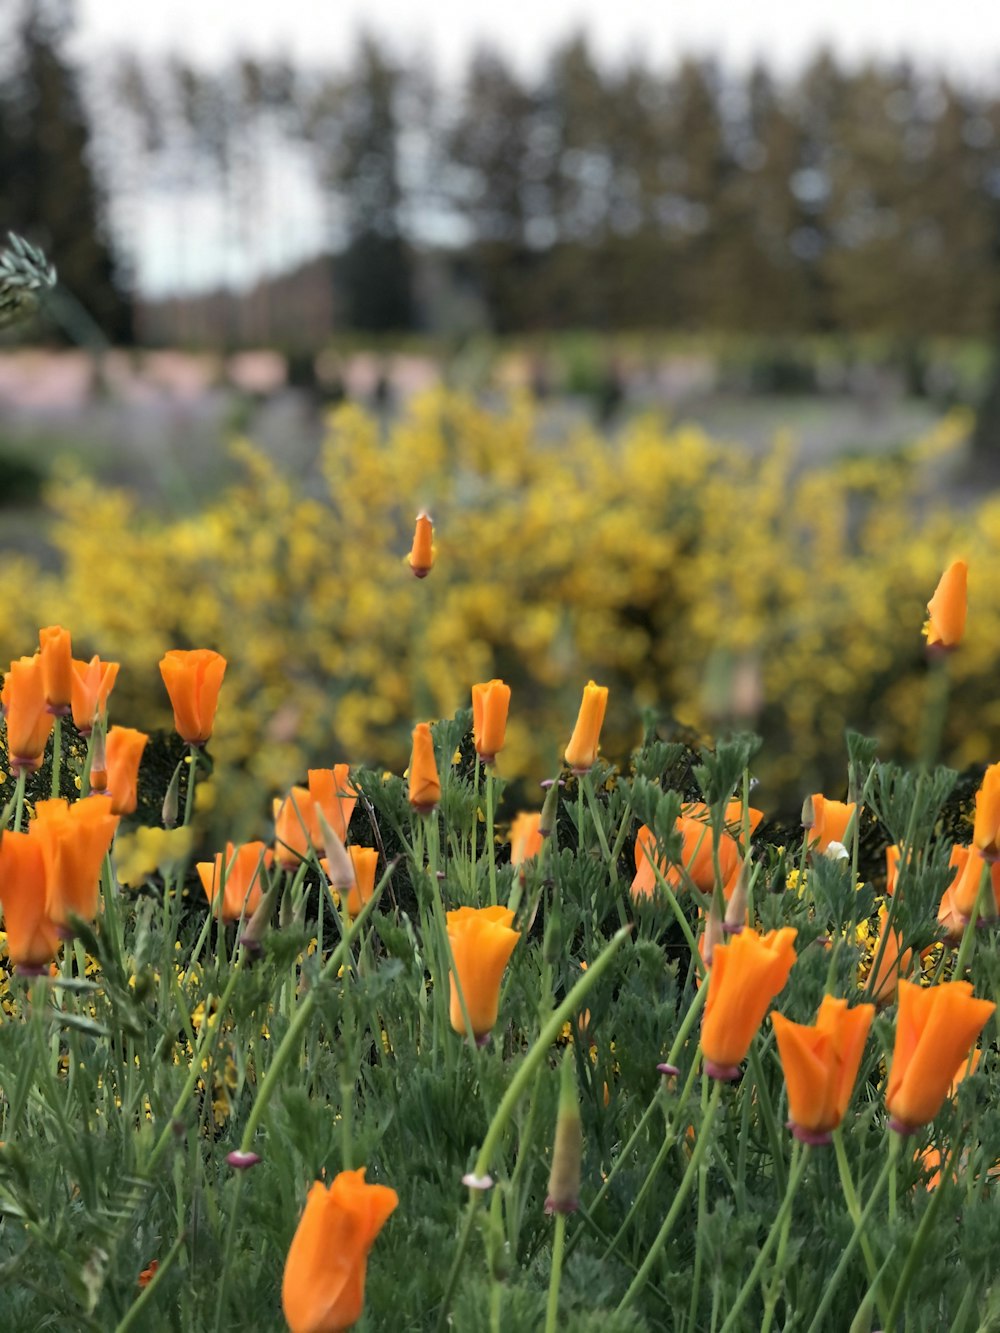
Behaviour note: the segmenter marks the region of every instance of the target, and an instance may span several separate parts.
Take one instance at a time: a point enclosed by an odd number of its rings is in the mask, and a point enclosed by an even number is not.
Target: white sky
[[[483,38],[507,51],[523,69],[531,69],[556,41],[582,27],[590,34],[596,53],[614,61],[637,49],[656,62],[668,63],[680,53],[713,54],[727,63],[742,65],[760,55],[781,68],[793,67],[824,41],[848,58],[905,56],[944,69],[1000,78],[1000,0],[582,0],[367,0],[124,0],[79,0],[78,52],[84,55],[118,43],[151,53],[180,49],[194,59],[213,63],[246,49],[341,64],[362,27],[389,38],[402,51],[419,51],[446,74],[458,73],[470,47]]]

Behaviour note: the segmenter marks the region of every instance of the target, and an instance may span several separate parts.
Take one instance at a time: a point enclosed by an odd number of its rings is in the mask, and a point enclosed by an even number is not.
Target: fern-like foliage
[[[9,233],[9,245],[0,250],[0,328],[5,328],[30,316],[39,306],[39,293],[54,286],[57,279],[56,271],[43,252],[15,233]]]

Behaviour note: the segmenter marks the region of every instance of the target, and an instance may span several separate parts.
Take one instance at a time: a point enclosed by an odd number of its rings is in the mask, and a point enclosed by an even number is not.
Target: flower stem
[[[841,1184],[848,1210],[855,1225],[855,1232],[858,1236],[870,1283],[875,1284],[878,1278],[878,1269],[868,1236],[863,1227],[864,1217],[851,1176],[841,1129],[837,1128],[832,1135]],[[888,1179],[888,1173],[892,1165],[890,1149],[880,1181],[884,1184]],[[880,1311],[884,1314],[884,1306],[880,1286],[876,1291]],[[872,1192],[877,1195],[881,1190],[881,1186]]]
[[[490,904],[495,907],[498,901],[497,892],[497,882],[496,853],[494,835],[495,801],[495,789],[493,776],[488,766],[485,769],[486,843],[486,852],[488,859],[489,882],[490,888]]]
[[[62,752],[62,716],[57,713],[54,718],[52,732],[52,750],[50,796],[54,799],[60,795],[60,775]]]
[[[556,1213],[550,1281],[548,1295],[546,1320],[544,1333],[556,1333],[557,1326],[559,1293],[565,1242],[566,1213]]]
[[[159,1263],[154,1275],[128,1310],[116,1327],[115,1333],[129,1333],[152,1300],[160,1284],[179,1255],[186,1239],[183,1231],[177,1238],[165,1257]]]
[[[890,1333],[895,1327],[912,1277],[933,1227],[944,1196],[949,1193],[947,1185],[952,1173],[956,1149],[953,1148],[947,1162],[941,1165],[941,1181],[925,1210],[909,1250],[884,1323],[886,1333]]]

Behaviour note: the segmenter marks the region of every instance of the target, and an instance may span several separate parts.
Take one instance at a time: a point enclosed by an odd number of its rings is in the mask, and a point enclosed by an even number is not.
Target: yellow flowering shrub
[[[513,698],[501,773],[540,776],[553,770],[570,731],[582,683],[591,677],[612,687],[603,749],[616,758],[636,742],[634,705],[653,705],[707,731],[733,715],[763,730],[770,800],[793,783],[798,795],[842,770],[844,724],[878,733],[884,754],[915,752],[925,670],[920,631],[928,598],[947,559],[960,552],[971,565],[968,639],[951,664],[956,687],[946,750],[956,764],[996,756],[1000,711],[990,669],[1000,634],[1000,582],[989,576],[1000,556],[1000,497],[959,514],[934,498],[936,467],[963,439],[969,423],[957,414],[896,456],[855,458],[803,469],[790,440],[778,440],[767,456],[709,438],[698,428],[639,418],[613,440],[586,427],[550,439],[527,398],[495,411],[460,396],[437,392],[420,398],[390,430],[355,405],[334,412],[315,476],[297,483],[247,442],[236,444],[242,480],[179,521],[145,511],[127,494],[77,476],[60,481],[50,494],[60,569],[43,573],[24,560],[8,565],[0,632],[7,657],[30,651],[39,623],[67,624],[79,655],[96,651],[123,664],[111,707],[116,721],[148,728],[171,723],[155,664],[169,647],[213,646],[230,661],[211,747],[224,773],[215,807],[234,835],[259,820],[262,793],[287,788],[313,762],[405,762],[412,717],[447,715],[467,701],[470,683],[499,676],[512,684]],[[416,513],[425,506],[435,519],[436,564],[429,578],[417,582],[405,564]]]

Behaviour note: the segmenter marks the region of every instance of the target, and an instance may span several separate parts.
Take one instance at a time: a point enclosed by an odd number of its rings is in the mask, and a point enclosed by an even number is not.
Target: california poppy
[[[797,931],[790,926],[761,935],[752,929],[745,929],[713,949],[701,1038],[706,1072],[712,1077],[724,1079],[736,1078],[742,1061],[772,1001],[785,984],[796,957],[794,946]]]
[[[851,1097],[875,1009],[873,1004],[862,1004],[849,1009],[846,1000],[825,995],[821,1001],[815,1025],[796,1024],[775,1010],[771,1016],[787,1087],[790,1127],[795,1136],[810,1144],[827,1142],[831,1131],[841,1123]]]
[[[373,848],[352,845],[347,849],[353,868],[355,882],[348,892],[347,911],[352,918],[358,915],[374,893],[378,858],[378,851]]]
[[[44,689],[47,707],[54,714],[64,715],[70,713],[72,693],[72,654],[71,637],[68,631],[59,626],[52,626],[39,630],[40,655]]]
[[[994,764],[987,767],[980,787],[976,794],[973,843],[987,861],[1000,859],[1000,764]]]
[[[956,981],[924,987],[902,980],[899,984],[899,998],[895,1042],[885,1099],[891,1127],[902,1133],[908,1133],[936,1116],[953,1081],[982,1029],[995,1010],[995,1003],[974,998],[971,983]]]
[[[89,921],[96,917],[101,871],[119,821],[104,797],[95,795],[83,798],[71,804],[61,799],[42,800],[36,803],[35,818],[29,826],[29,835],[40,841],[45,867],[48,915],[61,932],[66,933],[73,915]]]
[[[488,682],[472,686],[473,728],[474,747],[483,763],[492,763],[504,745],[511,693],[511,688],[501,680],[494,679]]]
[[[227,664],[224,657],[211,649],[169,650],[160,662],[160,670],[173,708],[175,728],[181,738],[190,744],[203,745],[209,740],[212,734],[220,690]]]
[[[339,1333],[352,1327],[362,1317],[367,1260],[376,1237],[399,1201],[396,1191],[386,1186],[365,1184],[365,1167],[339,1173],[328,1187],[318,1181],[313,1184],[286,1258],[282,1287],[282,1305],[291,1333]]]
[[[499,1003],[499,991],[503,973],[521,933],[512,929],[513,910],[498,906],[479,908],[463,907],[447,912],[447,932],[455,967],[473,1034],[478,1041],[484,1039],[496,1023]],[[453,974],[450,979],[450,1018],[453,1029],[461,1034],[468,1031]]]
[[[411,570],[418,579],[426,578],[433,566],[435,553],[433,542],[433,521],[426,512],[422,512],[417,516],[413,541],[408,559]]]
[[[420,813],[430,813],[440,801],[441,787],[436,762],[432,736],[429,723],[418,723],[412,734],[412,750],[408,773],[408,799],[412,807]]]
[[[10,766],[16,770],[34,771],[40,766],[53,725],[53,715],[47,710],[41,659],[37,654],[30,657],[25,656],[12,662],[5,679],[3,692],[6,715],[7,746]]]
[[[77,659],[72,662],[71,703],[74,725],[81,734],[89,735],[97,719],[103,718],[109,695],[115,683],[120,665],[115,662],[103,662],[95,654],[88,663]]]
[[[317,822],[313,807],[313,800],[307,788],[293,785],[285,799],[275,798],[272,807],[275,823],[275,859],[282,869],[295,871],[309,855]]]
[[[0,900],[3,906],[3,923],[7,938],[7,949],[11,960],[20,971],[41,972],[56,956],[60,945],[57,925],[48,917],[45,866],[40,840],[25,833],[5,831],[0,842]]]
[[[584,774],[592,768],[597,759],[601,729],[603,724],[609,692],[608,687],[599,686],[592,680],[585,686],[577,720],[569,743],[564,753],[565,763],[578,774]]]
[[[873,940],[872,968],[877,967],[877,972],[868,978],[867,988],[876,1005],[880,1008],[892,1003],[896,997],[898,983],[901,976],[906,974],[912,962],[912,950],[901,951],[902,940],[898,932],[892,927],[887,928],[887,910],[884,906],[879,909],[879,929]]]
[[[138,773],[142,755],[149,738],[145,733],[131,728],[116,726],[110,729],[106,741],[106,759],[107,789],[110,795],[112,813],[120,815],[134,813],[137,803],[137,787]]]
[[[511,854],[511,866],[518,867],[536,856],[541,851],[544,841],[540,828],[541,816],[540,812],[518,812],[511,824],[510,834]]]
[[[957,873],[948,890],[952,907],[964,921],[968,921],[976,911],[978,904],[984,916],[995,916],[1000,910],[1000,861],[988,862],[974,847],[969,848],[953,845],[950,863],[957,866]],[[980,892],[984,876],[988,882],[981,903]]]
[[[929,618],[924,627],[928,647],[938,646],[945,649],[956,647],[961,641],[964,633],[967,610],[967,563],[962,560],[954,560],[942,575],[927,608]]]
[[[811,810],[811,822],[807,823],[805,813],[803,820],[809,842],[810,850],[817,853],[826,852],[832,842],[844,843],[851,820],[856,811],[856,804],[830,800],[818,793],[808,797],[804,808],[807,812]]]
[[[342,762],[331,769],[310,769],[307,774],[308,791],[312,801],[314,826],[310,824],[310,833],[317,850],[324,850],[324,839],[316,810],[320,810],[335,835],[343,842],[347,840],[349,824],[358,800],[358,794],[350,781],[350,766]]]
[[[221,914],[224,921],[238,921],[241,917],[249,919],[260,903],[263,891],[262,879],[265,871],[273,862],[273,854],[261,840],[237,846],[227,842],[225,854],[225,871],[223,875],[223,854],[217,853],[213,861],[197,863],[196,868],[205,893],[214,913],[222,896]]]

